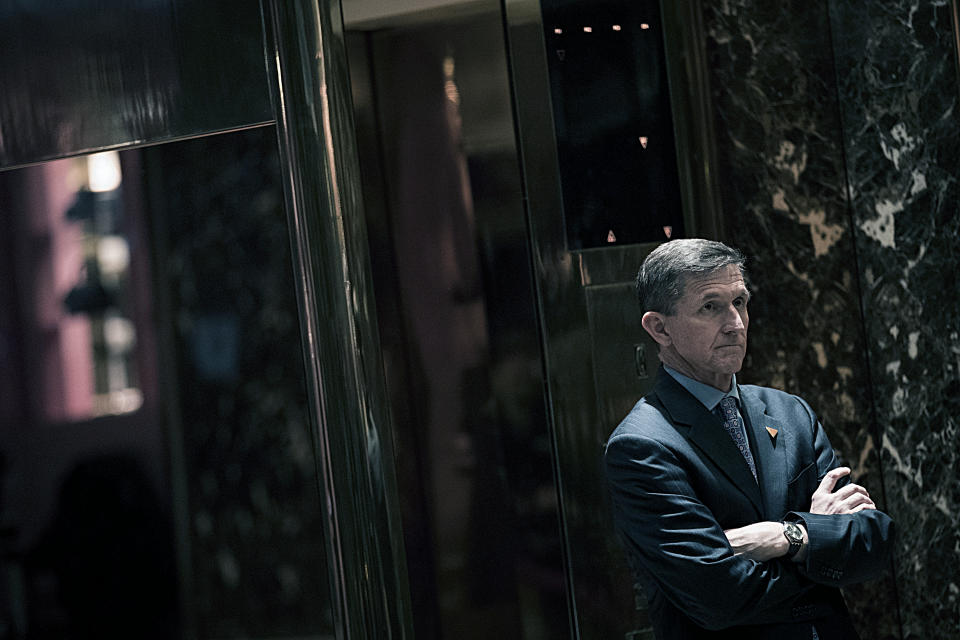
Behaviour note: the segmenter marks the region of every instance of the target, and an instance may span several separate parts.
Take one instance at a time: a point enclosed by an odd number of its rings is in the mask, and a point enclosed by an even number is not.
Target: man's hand
[[[850,474],[851,469],[847,467],[839,467],[827,472],[811,499],[810,513],[817,514],[846,514],[855,513],[865,509],[876,509],[875,505],[865,488],[852,482],[834,492],[835,486],[841,478]]]
[[[783,533],[783,525],[779,522],[761,522],[738,528],[723,531],[736,555],[744,555],[756,561],[765,561],[785,555],[789,549],[789,544]]]

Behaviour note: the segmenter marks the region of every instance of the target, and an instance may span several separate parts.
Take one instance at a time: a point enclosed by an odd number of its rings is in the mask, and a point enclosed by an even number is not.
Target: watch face
[[[803,539],[801,530],[794,523],[784,523],[784,533],[791,544],[802,544]]]

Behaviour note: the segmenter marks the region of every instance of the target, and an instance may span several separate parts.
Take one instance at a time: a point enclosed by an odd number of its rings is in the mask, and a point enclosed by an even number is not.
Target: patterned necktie
[[[756,481],[757,474],[754,460],[745,435],[736,406],[736,399],[731,396],[726,396],[720,401],[720,405],[724,428],[731,437],[746,461],[746,462]]]

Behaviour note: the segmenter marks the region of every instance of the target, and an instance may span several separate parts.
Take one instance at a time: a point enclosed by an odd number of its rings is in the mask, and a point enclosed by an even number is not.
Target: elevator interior
[[[311,423],[294,271],[276,127],[264,120],[258,91],[248,91],[255,112],[192,125],[208,135],[75,158],[63,158],[0,173],[0,328],[3,334],[2,466],[3,586],[0,638],[106,637],[135,634],[165,638],[338,637],[327,574],[331,570],[322,486],[317,490],[317,435]],[[543,47],[542,26],[523,3],[472,2],[387,15],[365,3],[343,4],[379,345],[385,379],[413,638],[644,638],[644,605],[633,589],[608,523],[598,461],[603,438],[640,392],[656,358],[632,318],[628,280],[644,245],[568,252],[555,174],[543,180],[530,165],[537,144],[529,137],[551,119],[525,111],[549,104],[546,69],[517,58],[525,46]],[[251,12],[236,11],[233,28],[249,33]],[[161,90],[161,106],[176,102]]]

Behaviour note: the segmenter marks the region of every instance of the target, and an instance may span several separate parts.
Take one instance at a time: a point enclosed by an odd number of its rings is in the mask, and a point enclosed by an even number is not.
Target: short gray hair
[[[660,245],[648,255],[641,266],[636,279],[636,291],[642,312],[653,311],[672,316],[676,311],[676,304],[682,298],[688,276],[705,275],[732,264],[737,266],[746,283],[745,257],[740,251],[719,242],[702,239],[676,239]]]

